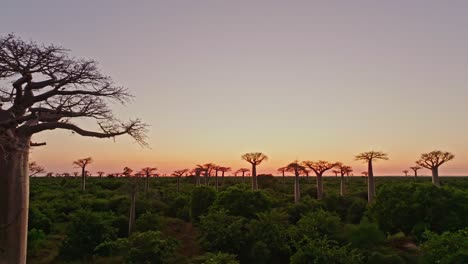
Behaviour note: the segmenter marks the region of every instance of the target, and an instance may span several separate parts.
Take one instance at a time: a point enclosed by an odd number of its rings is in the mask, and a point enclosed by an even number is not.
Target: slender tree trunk
[[[438,171],[438,167],[434,167],[431,169],[432,173],[432,182],[435,186],[440,187],[439,175]]]
[[[85,167],[82,167],[82,171],[81,186],[81,190],[84,192],[86,189],[86,174]]]
[[[242,183],[245,183],[245,172],[242,172]]]
[[[344,179],[344,174],[341,174],[340,183],[340,196],[344,196],[344,190],[345,186]]]
[[[282,175],[282,181],[284,185],[285,182],[285,173],[283,170]]]
[[[133,186],[132,189],[131,196],[131,200],[129,218],[129,225],[128,234],[131,235],[134,230],[135,226],[135,216],[136,198],[136,186]]]
[[[209,178],[208,180],[209,174],[208,176],[208,171],[205,171],[205,176],[204,174],[205,181],[205,185],[208,186],[209,184],[209,180],[208,182]]]
[[[317,199],[319,199],[319,200],[323,198],[323,184],[322,175],[320,174],[318,174],[316,178],[317,182]]]
[[[145,189],[145,193],[147,193],[149,189],[149,174],[146,174]]]
[[[299,203],[301,194],[300,193],[300,181],[299,183],[300,177],[299,173],[296,169],[295,173],[294,190],[294,201],[295,203]]]
[[[375,187],[373,169],[372,160],[369,160],[368,165],[368,203],[372,203],[374,199],[375,195]]]
[[[26,264],[28,220],[29,198],[28,155],[29,157],[29,138],[24,139],[16,138],[7,138],[5,143],[0,143],[0,264]]]
[[[417,178],[418,176],[417,170],[414,170],[414,177]]]
[[[254,191],[258,190],[258,185],[256,171],[256,165],[254,164],[252,164],[252,190]]]
[[[224,180],[225,172],[223,171],[222,173],[221,186],[225,185],[224,184]]]
[[[215,176],[215,188],[217,192],[218,190],[218,171],[216,171]]]

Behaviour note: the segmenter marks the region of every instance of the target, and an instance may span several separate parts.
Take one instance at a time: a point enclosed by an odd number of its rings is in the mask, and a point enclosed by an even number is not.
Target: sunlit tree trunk
[[[438,167],[434,167],[431,169],[432,173],[432,183],[436,186],[440,186],[439,175],[438,171]]]
[[[15,139],[8,138],[6,144],[0,143],[0,264],[7,264],[13,263],[18,264],[26,264],[28,220],[29,194],[28,160],[29,152],[29,138]],[[11,140],[19,143],[7,142]]]
[[[317,185],[317,199],[319,199],[319,200],[323,198],[323,184],[322,175],[318,174],[316,177]]]
[[[254,164],[252,164],[252,190],[256,191],[257,189],[258,191],[258,185],[256,171],[256,165]]]
[[[369,160],[368,165],[368,203],[369,203],[373,202],[375,195],[375,185],[374,180],[373,169],[372,160]]]
[[[295,175],[294,188],[294,201],[295,203],[299,203],[300,199],[300,181],[299,183],[300,177],[299,173],[296,169],[295,171]]]

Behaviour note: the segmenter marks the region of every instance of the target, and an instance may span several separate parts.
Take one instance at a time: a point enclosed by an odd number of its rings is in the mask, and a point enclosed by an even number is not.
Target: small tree
[[[241,156],[243,160],[247,161],[248,162],[252,165],[252,190],[258,190],[258,185],[256,167],[264,161],[269,159],[268,158],[265,154],[264,154],[260,152],[254,152],[252,153],[247,153]]]
[[[245,173],[249,172],[251,170],[247,168],[241,168],[235,172],[237,173],[235,174],[240,173],[242,174],[242,181],[245,182]]]
[[[335,176],[336,178],[340,172],[339,170],[332,170],[332,172]]]
[[[101,177],[102,179],[102,176],[106,173],[102,171],[98,171],[97,173],[100,179]]]
[[[294,185],[294,201],[295,203],[299,203],[300,199],[300,187],[299,178],[300,174],[304,169],[305,171],[305,167],[299,164],[297,160],[291,163],[286,166],[287,170],[288,171],[293,172],[295,176]]]
[[[370,204],[373,200],[375,195],[375,186],[374,179],[373,166],[373,162],[379,160],[388,160],[388,156],[386,153],[374,151],[368,151],[370,152],[365,152],[357,155],[354,159],[359,160],[366,162],[368,165],[368,180],[367,178],[368,184],[368,201]]]
[[[178,170],[174,171],[172,175],[175,177],[176,177],[177,183],[177,192],[181,191],[180,190],[180,178],[185,174],[189,172],[189,169],[181,169],[183,170]]]
[[[87,174],[86,171],[86,167],[93,162],[93,159],[90,157],[82,159],[80,159],[72,163],[77,166],[79,168],[81,168],[81,173],[82,177],[81,182],[81,187],[82,191],[85,191],[86,187],[86,178]]]
[[[222,176],[221,174],[222,179],[221,181],[221,185],[224,185],[224,181],[225,173],[231,171],[231,167],[220,167],[218,168],[220,172],[221,170]]]
[[[345,187],[344,178],[345,175],[349,175],[353,170],[352,170],[351,166],[344,165],[343,163],[339,162],[337,162],[336,165],[338,169],[338,173],[340,174],[340,196],[344,196],[344,191]]]
[[[408,174],[409,170],[405,170],[401,171],[405,174],[405,177],[409,175]]]
[[[144,176],[145,176],[145,192],[148,192],[149,188],[149,179],[154,173],[157,169],[156,167],[146,167],[142,169],[140,173],[141,174]]]
[[[455,157],[452,153],[448,152],[438,151],[433,151],[431,152],[422,154],[420,159],[416,163],[420,166],[431,170],[432,174],[432,183],[437,186],[440,186],[439,175],[439,170],[438,172],[439,167],[449,161],[453,160]]]
[[[281,167],[277,169],[277,172],[281,173],[282,179],[283,179],[283,183],[285,183],[285,174],[287,170],[287,167]]]
[[[325,172],[335,167],[336,167],[336,163],[331,163],[327,161],[321,160],[320,160],[316,162],[312,161],[304,161],[303,164],[312,170],[316,174],[317,186],[317,199],[322,199],[323,197],[323,184],[322,177]]]
[[[32,177],[40,173],[41,173],[45,172],[45,168],[39,165],[35,162],[30,162],[28,165],[29,172],[29,176]]]
[[[414,171],[414,177],[416,178],[418,175],[418,170],[419,170],[422,168],[418,166],[414,166],[409,168]]]

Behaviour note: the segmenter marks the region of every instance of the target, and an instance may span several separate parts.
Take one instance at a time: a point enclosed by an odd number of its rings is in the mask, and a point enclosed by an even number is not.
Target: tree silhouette
[[[210,184],[209,183],[209,178],[211,174],[211,173],[216,165],[212,163],[208,163],[206,164],[200,165],[196,165],[204,172],[205,184],[206,185]]]
[[[40,173],[41,173],[45,172],[45,168],[39,165],[35,162],[33,161],[28,164],[29,176],[32,177]]]
[[[351,166],[344,165],[343,163],[339,162],[336,163],[337,170],[340,175],[340,196],[344,196],[344,188],[345,190],[344,177],[345,175],[349,175],[353,170],[352,170]]]
[[[196,187],[197,185],[198,187],[201,183],[200,182],[200,176],[203,170],[204,169],[200,166],[202,165],[196,165],[198,166],[191,171],[195,174]]]
[[[404,176],[408,176],[408,174],[409,170],[405,170],[401,171],[406,175]]]
[[[252,165],[252,171],[251,169],[252,175],[252,190],[258,190],[258,185],[256,167],[264,161],[269,159],[268,158],[265,154],[264,154],[260,152],[256,152],[252,153],[247,153],[241,156],[243,160],[244,160],[248,162]]]
[[[183,170],[178,170],[174,171],[172,175],[175,177],[176,177],[177,185],[177,192],[181,191],[180,190],[180,178],[185,174],[189,172],[189,169],[181,169]]]
[[[416,178],[418,175],[418,170],[419,170],[423,167],[418,166],[414,166],[409,168],[414,171],[414,177]]]
[[[52,172],[48,172],[46,175],[46,177],[52,177],[54,173]]]
[[[156,167],[146,167],[142,169],[140,173],[144,176],[146,177],[145,180],[145,193],[147,193],[149,189],[149,179],[157,169]]]
[[[316,162],[312,161],[305,161],[303,162],[304,166],[305,166],[311,169],[316,174],[317,186],[317,199],[322,199],[323,197],[323,182],[322,177],[325,172],[335,167],[336,167],[336,163],[331,163],[327,161],[321,160],[320,160]]]
[[[73,172],[74,177],[77,177],[79,174],[79,172],[75,172],[77,171]]]
[[[428,153],[423,153],[420,158],[416,163],[420,166],[431,170],[432,174],[432,183],[437,186],[440,186],[439,175],[439,170],[438,172],[439,167],[447,162],[452,160],[455,158],[454,154],[453,154],[449,152],[437,151],[433,151]]]
[[[373,200],[375,195],[375,187],[373,169],[373,161],[382,160],[388,160],[388,156],[386,153],[374,151],[368,151],[370,152],[365,152],[357,155],[354,159],[359,160],[366,162],[368,165],[368,176],[367,180],[368,184],[368,201],[370,204]]]
[[[128,232],[130,236],[132,232],[133,232],[135,228],[136,208],[136,197],[138,189],[137,178],[138,177],[131,177],[133,172],[133,170],[132,169],[128,167],[124,167],[122,174],[127,178],[129,179],[130,195],[130,204],[129,217],[129,221]]]
[[[54,45],[41,45],[34,42],[27,42],[11,34],[0,38],[0,82],[11,83],[11,88],[0,88],[0,98],[3,103],[0,107],[0,170],[2,174],[2,181],[0,185],[0,211],[3,215],[0,219],[0,233],[0,248],[4,249],[0,256],[0,263],[25,263],[26,259],[29,192],[28,159],[31,147],[46,145],[43,143],[35,143],[31,141],[34,134],[49,130],[66,130],[82,136],[101,138],[113,138],[120,135],[128,134],[141,144],[145,144],[146,126],[139,119],[123,123],[114,117],[109,106],[109,101],[124,103],[131,97],[128,90],[114,84],[111,78],[101,73],[95,61],[87,59],[77,59],[68,55],[68,50]],[[95,120],[99,132],[84,129],[71,122],[77,118],[86,118]]]
[[[285,172],[289,169],[286,167],[281,167],[277,169],[277,172],[281,173],[282,179],[284,184],[285,182]]]
[[[102,179],[102,176],[106,173],[102,171],[98,171],[97,173],[100,179],[101,177]]]
[[[300,173],[305,170],[305,167],[299,164],[297,160],[289,164],[285,167],[287,171],[292,172],[293,172],[295,176],[294,181],[294,202],[297,203],[300,201],[300,181],[299,183],[300,177]]]
[[[339,170],[332,170],[332,174],[333,172],[336,178],[340,172]]]
[[[86,189],[86,178],[87,174],[86,171],[86,167],[93,162],[93,159],[91,157],[87,157],[89,158],[80,159],[73,162],[73,164],[79,168],[81,168],[81,178],[82,176],[81,183],[81,187],[82,191],[85,191]]]
[[[231,167],[218,167],[219,171],[221,171],[222,175],[221,176],[222,178],[221,183],[222,187],[224,185],[224,181],[225,173],[231,171]]]
[[[367,177],[369,175],[367,171],[362,172],[360,173],[365,177]]]
[[[242,175],[242,181],[245,182],[245,173],[250,171],[250,169],[246,168],[241,168],[234,173],[238,174],[236,173],[241,173]]]

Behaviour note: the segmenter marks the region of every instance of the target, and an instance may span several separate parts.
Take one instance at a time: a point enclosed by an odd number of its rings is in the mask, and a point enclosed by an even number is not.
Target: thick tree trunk
[[[131,235],[134,230],[135,226],[135,216],[136,198],[136,187],[133,187],[131,195],[131,200],[129,218],[129,225],[128,234]]]
[[[86,189],[86,174],[85,167],[83,167],[82,170],[81,186],[81,190],[84,192]]]
[[[295,203],[299,203],[300,199],[300,184],[299,180],[300,180],[299,174],[296,170],[295,174],[294,189],[294,201]]]
[[[373,171],[372,161],[371,159],[368,163],[368,203],[372,203],[374,199],[375,195],[375,187]]]
[[[322,175],[318,174],[320,175],[317,175],[316,179],[317,183],[317,199],[319,199],[319,200],[323,198],[323,186]]]
[[[436,186],[440,187],[439,175],[438,171],[438,167],[434,167],[433,169],[432,167],[432,183]]]
[[[258,190],[258,185],[256,171],[256,165],[254,164],[252,164],[252,190],[254,191]]]
[[[28,157],[29,155],[29,138],[25,139],[20,139],[16,138],[12,140],[8,138],[6,144],[0,143],[0,264],[26,264],[27,243],[28,221],[29,197]]]
[[[344,196],[344,191],[345,185],[344,180],[344,176],[342,173],[340,180],[340,196]]]

